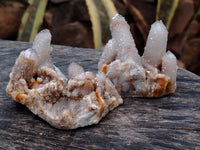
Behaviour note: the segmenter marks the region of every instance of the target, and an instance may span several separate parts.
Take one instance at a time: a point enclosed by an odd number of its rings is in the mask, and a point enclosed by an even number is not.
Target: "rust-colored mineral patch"
[[[102,70],[101,70],[105,75],[106,73],[107,65],[105,64],[102,65]]]
[[[26,105],[27,101],[27,95],[25,94],[18,93],[16,96],[16,101],[18,102]]]
[[[104,102],[100,97],[98,92],[95,92],[96,97],[98,101],[98,106],[100,111],[99,114],[99,118],[102,118],[102,116],[104,109]]]
[[[35,82],[34,80],[34,82],[30,84],[29,88],[31,89],[35,89],[36,88],[41,84],[41,82],[36,80]]]

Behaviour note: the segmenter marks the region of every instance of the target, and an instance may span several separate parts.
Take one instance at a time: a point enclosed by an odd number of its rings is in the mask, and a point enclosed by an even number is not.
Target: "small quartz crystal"
[[[61,129],[72,129],[98,123],[107,113],[119,105],[123,103],[123,100],[110,80],[101,72],[96,75],[90,72],[85,72],[82,67],[75,63],[70,63],[68,70],[68,75],[69,79],[67,79],[63,73],[55,66],[53,64],[50,57],[50,53],[52,49],[50,45],[51,35],[48,30],[43,30],[35,38],[32,48],[22,51],[17,59],[10,75],[10,80],[7,86],[7,95],[14,100],[26,106],[35,114],[39,116],[55,127]]]
[[[98,66],[99,72],[102,72],[113,82],[119,93],[129,93],[133,96],[140,97],[160,97],[174,92],[176,88],[177,65],[176,58],[170,51],[166,52],[167,40],[168,32],[166,28],[161,21],[157,21],[152,24],[148,37],[143,56],[141,58],[138,54],[138,51],[135,45],[135,43],[130,31],[130,27],[125,20],[121,15],[117,14],[112,20],[110,26],[111,31],[112,35],[112,39],[108,41],[105,47],[102,55],[99,62]]]

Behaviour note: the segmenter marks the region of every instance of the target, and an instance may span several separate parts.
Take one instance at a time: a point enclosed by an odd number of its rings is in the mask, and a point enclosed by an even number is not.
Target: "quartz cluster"
[[[70,63],[68,70],[68,75],[69,79],[67,79],[59,69],[55,66],[53,64],[50,57],[50,53],[52,49],[50,45],[51,35],[48,30],[43,30],[37,35],[31,48],[21,52],[10,74],[10,80],[7,86],[7,95],[16,101],[26,106],[35,114],[39,116],[56,128],[65,129],[72,129],[98,123],[108,112],[124,102],[123,101],[111,81],[102,73],[97,73],[96,75],[90,72],[85,72],[82,67],[75,63]]]
[[[14,100],[26,106],[35,114],[39,116],[55,127],[61,129],[72,129],[98,123],[107,113],[124,102],[119,94],[131,92],[133,96],[148,97],[159,97],[171,93],[173,93],[176,87],[176,77],[177,71],[176,58],[169,50],[166,54],[167,35],[168,33],[161,21],[155,22],[151,27],[144,53],[142,57],[139,56],[128,25],[124,18],[120,15],[116,15],[112,20],[110,26],[112,34],[112,38],[106,45],[98,65],[99,72],[96,75],[91,72],[85,72],[81,66],[75,63],[71,63],[68,68],[68,78],[52,63],[50,55],[52,48],[50,44],[51,40],[51,33],[47,30],[41,31],[36,37],[31,48],[21,52],[17,59],[10,75],[10,80],[7,86],[7,95]]]
[[[102,72],[112,81],[119,93],[124,94],[130,93],[132,96],[139,97],[160,97],[174,92],[176,88],[177,65],[176,58],[170,51],[166,52],[166,49],[168,32],[166,28],[161,21],[157,21],[152,24],[148,37],[143,56],[141,58],[138,54],[138,51],[135,45],[135,43],[130,31],[130,27],[125,20],[121,15],[117,14],[112,20],[110,26],[111,31],[112,35],[112,39],[108,41],[105,47],[102,55],[99,62],[98,66],[99,72]]]

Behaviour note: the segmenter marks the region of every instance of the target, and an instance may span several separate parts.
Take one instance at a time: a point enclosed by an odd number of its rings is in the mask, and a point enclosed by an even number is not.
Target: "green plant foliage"
[[[179,0],[158,0],[157,3],[156,16],[156,20],[162,20],[166,26],[168,30],[169,28],[174,15],[179,2]]]
[[[42,24],[45,10],[48,0],[28,0],[29,5],[23,16],[21,23],[20,30],[19,28],[18,40],[33,42],[33,41],[35,37],[38,32],[40,25]]]
[[[90,17],[90,19],[92,23],[93,38],[95,49],[102,49],[103,47],[111,37],[111,35],[109,27],[110,21],[112,18],[117,12],[112,0],[86,0],[86,2],[88,9]]]
[[[161,0],[157,0],[157,4],[156,13],[156,20],[159,20],[159,16],[161,4]]]
[[[174,15],[179,2],[179,0],[173,0],[173,4],[172,4],[170,12],[166,23],[166,28],[169,29],[170,25]]]
[[[95,4],[96,3],[92,0],[86,0],[86,2],[88,9],[90,17],[90,19],[92,23],[93,38],[94,44],[95,49],[101,49],[102,45],[102,41],[101,30],[100,18],[97,7]]]

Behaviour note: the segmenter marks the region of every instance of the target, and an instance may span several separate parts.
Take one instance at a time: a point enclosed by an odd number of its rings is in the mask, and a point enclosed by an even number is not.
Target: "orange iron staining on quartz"
[[[34,81],[34,82],[30,84],[30,89],[33,89],[38,87],[41,83],[40,81]]]
[[[105,64],[102,65],[102,70],[101,70],[105,75],[106,73],[107,65]]]
[[[98,104],[99,108],[99,112],[100,110],[99,114],[99,118],[102,118],[102,116],[104,109],[104,102],[100,97],[98,92],[95,92],[96,97],[97,97],[98,102],[99,106]]]
[[[26,104],[27,100],[27,95],[25,94],[18,93],[16,96],[16,101],[23,104]]]

